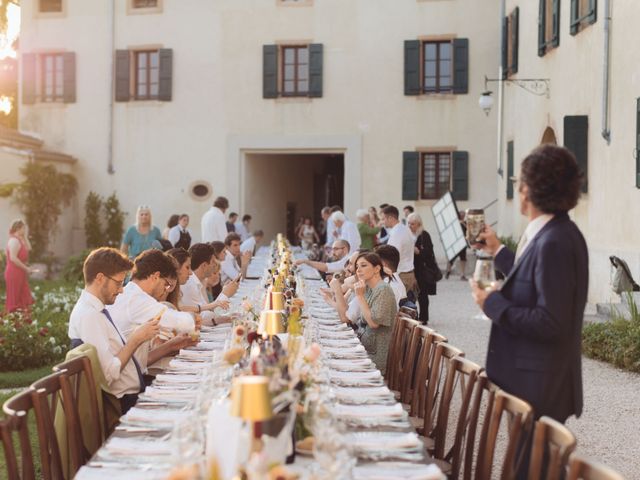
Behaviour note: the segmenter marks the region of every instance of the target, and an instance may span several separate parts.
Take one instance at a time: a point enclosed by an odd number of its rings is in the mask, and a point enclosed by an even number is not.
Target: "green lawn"
[[[27,387],[35,381],[52,373],[52,366],[46,366],[17,372],[0,372],[0,389],[17,388]]]

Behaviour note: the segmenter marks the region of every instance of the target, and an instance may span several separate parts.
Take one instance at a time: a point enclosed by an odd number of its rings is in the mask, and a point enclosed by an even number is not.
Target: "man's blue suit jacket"
[[[581,360],[581,333],[588,288],[588,255],[586,243],[582,234],[565,212],[555,216],[543,227],[526,248],[518,262],[514,266],[515,254],[505,247],[495,257],[496,268],[507,276],[501,290],[488,295],[484,305],[484,312],[492,321],[492,325],[486,363],[487,374],[491,380],[504,390],[528,401],[534,407],[536,419],[545,414],[563,423],[572,413],[579,417],[583,404]]]

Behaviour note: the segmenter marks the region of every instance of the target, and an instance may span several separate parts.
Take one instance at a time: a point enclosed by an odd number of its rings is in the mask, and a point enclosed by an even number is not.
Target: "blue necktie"
[[[140,386],[140,391],[143,392],[146,387],[143,376],[141,368],[137,360],[132,353],[131,359],[133,362],[137,372],[139,378]],[[103,309],[102,312],[105,315],[116,331],[121,339],[123,346],[126,342],[120,333],[118,329],[112,319],[107,309]]]

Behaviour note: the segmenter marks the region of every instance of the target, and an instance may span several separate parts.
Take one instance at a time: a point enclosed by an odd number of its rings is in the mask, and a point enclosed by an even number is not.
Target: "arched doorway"
[[[544,132],[540,144],[548,144],[557,145],[557,141],[556,136],[554,131],[551,127],[547,127]]]

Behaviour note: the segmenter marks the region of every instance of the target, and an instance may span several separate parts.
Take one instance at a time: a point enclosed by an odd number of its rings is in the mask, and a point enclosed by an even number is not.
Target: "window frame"
[[[162,13],[164,0],[156,0],[156,6],[149,6],[139,7],[134,3],[138,0],[127,0],[126,4],[127,6],[127,15],[146,14],[153,14]]]
[[[310,53],[309,48],[310,44],[286,44],[282,45],[279,45],[279,53],[280,62],[279,75],[279,83],[280,97],[288,98],[297,97],[309,97],[310,89]],[[285,81],[291,81],[285,77],[285,73],[286,67],[290,65],[286,63],[286,50],[291,49],[295,51],[294,74],[294,92],[285,92]],[[298,60],[299,51],[306,48],[307,54],[307,60],[306,64],[307,74],[307,87],[306,91],[300,91],[298,84],[300,80],[298,77],[298,71],[300,64]]]
[[[133,82],[133,95],[130,96],[133,101],[155,101],[159,100],[160,80],[160,55],[159,48],[146,48],[144,49],[138,49],[130,51],[133,58],[132,66],[133,70],[132,80]],[[144,96],[139,95],[139,91],[138,88],[140,84],[139,79],[139,56],[142,54],[147,54],[146,67],[146,88],[147,94]],[[154,83],[157,85],[157,92],[155,96],[151,95],[151,86],[154,84],[151,81],[151,54],[157,55],[157,67],[154,68],[157,70],[157,82]]]
[[[560,38],[560,19],[561,7],[560,0],[540,0],[543,1],[545,6],[543,20],[544,18],[544,42],[540,43],[540,37],[538,40],[538,46],[539,56],[543,56],[545,55],[559,46]],[[557,32],[554,32],[554,24],[553,20],[554,8],[554,4],[557,1],[558,8],[557,15]]]
[[[576,0],[575,3],[576,9],[575,16],[572,10],[570,17],[570,30],[573,36],[582,31],[594,23],[597,13],[597,2],[593,0]],[[571,6],[573,10],[573,3]]]
[[[453,151],[447,150],[430,150],[426,151],[420,151],[419,176],[420,181],[419,194],[419,200],[436,200],[440,198],[448,191],[452,191],[453,169]],[[432,155],[435,156],[434,185],[434,194],[431,196],[425,192],[425,162],[428,156]],[[445,156],[448,157],[448,179],[446,191],[440,191],[439,172],[440,174],[440,158]]]
[[[454,50],[453,39],[449,38],[443,39],[422,39],[420,43],[420,57],[421,61],[420,66],[420,77],[421,87],[421,95],[454,94]],[[432,90],[427,90],[426,81],[426,70],[425,66],[427,61],[427,45],[437,45],[435,62],[436,64],[436,87]],[[441,75],[440,70],[440,45],[448,44],[450,49],[450,57],[448,60],[450,63],[450,70],[449,75],[450,81],[450,85],[448,89],[440,89],[440,82]]]
[[[38,14],[47,15],[54,15],[64,13],[65,7],[65,0],[59,0],[59,4],[60,6],[59,10],[44,10],[42,9],[42,5],[43,3],[52,1],[54,0],[37,0],[37,10]]]
[[[507,50],[506,55],[506,70],[504,73],[507,78],[517,73],[518,67],[517,59],[519,46],[514,33],[514,28],[518,31],[519,27],[516,23],[516,19],[519,20],[516,6],[507,17],[506,46]]]
[[[44,52],[37,55],[37,62],[39,70],[38,81],[37,96],[40,103],[64,103],[64,52]],[[47,73],[46,62],[48,58],[53,59],[53,66],[51,90],[52,94],[47,96]],[[60,69],[58,73],[57,59],[60,59]],[[57,78],[59,72],[61,77],[59,84]]]

